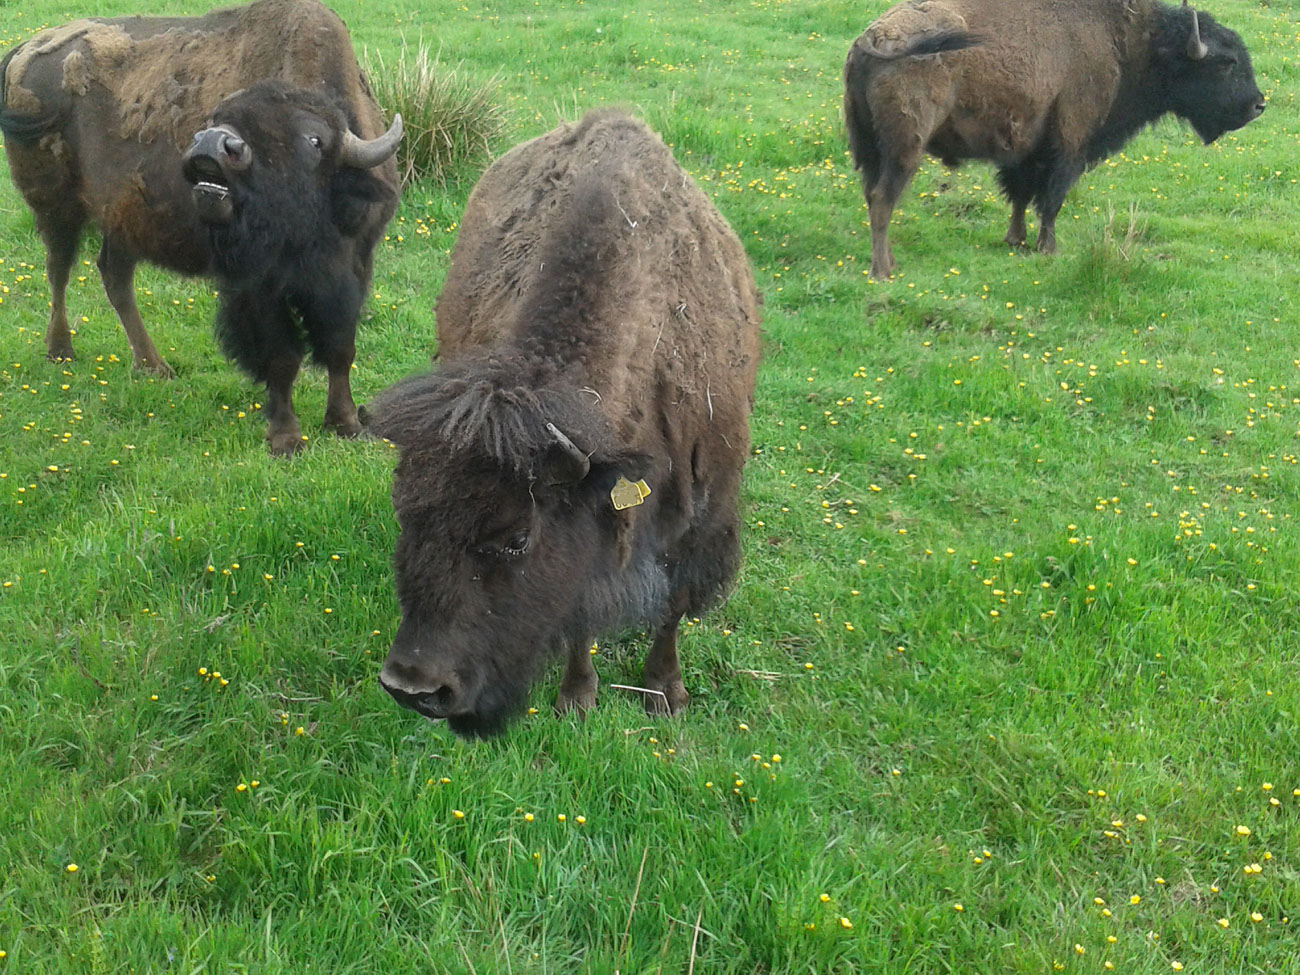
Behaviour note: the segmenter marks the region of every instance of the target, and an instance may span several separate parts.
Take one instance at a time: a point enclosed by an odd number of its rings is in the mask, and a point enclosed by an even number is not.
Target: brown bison
[[[951,167],[969,158],[991,160],[998,168],[998,180],[1013,209],[1006,241],[1013,246],[1025,245],[1025,210],[1032,201],[1042,218],[1036,247],[1047,254],[1055,251],[1054,223],[1067,192],[1087,167],[1123,146],[1141,128],[1170,112],[1187,121],[1206,144],[1256,118],[1265,108],[1241,37],[1201,11],[1141,0],[910,0],[888,10],[852,43],[845,66],[845,118],[853,159],[861,173],[869,211],[873,278],[885,279],[896,267],[886,236],[893,208],[927,151]]]
[[[361,430],[349,385],[357,320],[370,282],[373,250],[396,206],[399,184],[393,154],[402,131],[397,117],[388,132],[355,59],[344,23],[315,0],[262,0],[249,6],[220,10],[195,18],[132,17],[82,20],[41,32],[11,52],[0,66],[0,123],[13,179],[33,212],[46,248],[52,307],[45,341],[51,359],[73,356],[64,294],[84,224],[94,222],[103,236],[97,262],[105,290],[127,334],[136,367],[171,376],[140,318],[133,287],[135,265],[142,259],[181,273],[214,276],[220,290],[217,334],[226,353],[267,389],[268,441],[273,453],[290,454],[302,444],[291,400],[292,386],[306,349],[329,371],[325,424],[348,436]]]
[[[759,300],[742,245],[712,204],[643,123],[605,109],[520,146],[490,166],[470,197],[436,314],[441,363],[434,373],[405,380],[381,396],[374,409],[376,430],[401,447],[392,496],[401,531],[393,561],[402,619],[379,681],[399,703],[469,736],[493,733],[524,702],[529,685],[550,653],[567,651],[568,662],[555,706],[561,711],[595,706],[597,681],[589,650],[593,636],[640,621],[655,629],[642,680],[648,709],[676,713],[687,704],[676,648],[680,618],[701,611],[727,589],[739,565],[738,496],[759,346]]]

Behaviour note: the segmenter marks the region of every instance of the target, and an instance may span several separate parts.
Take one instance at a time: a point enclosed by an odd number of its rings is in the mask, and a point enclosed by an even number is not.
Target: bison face
[[[629,519],[612,508],[610,492],[618,477],[644,474],[644,461],[582,451],[532,406],[517,410],[518,400],[533,400],[530,391],[471,388],[441,404],[432,404],[407,382],[384,395],[376,405],[376,428],[403,448],[393,481],[393,502],[401,529],[393,562],[402,620],[378,680],[399,704],[432,719],[445,719],[457,734],[481,737],[496,732],[521,708],[543,663],[554,653],[614,623],[644,615],[657,571],[648,532],[641,533],[639,546],[628,537]],[[652,498],[636,510],[641,525],[652,523]],[[508,415],[502,423],[483,418],[494,410]]]
[[[388,132],[373,140],[361,140],[350,131],[340,97],[324,89],[296,89],[279,82],[261,82],[222,101],[211,114],[210,126],[198,132],[182,158],[183,175],[191,185],[194,203],[200,219],[221,233],[218,258],[252,267],[274,257],[265,251],[274,244],[299,248],[349,232],[368,203],[386,197],[392,192],[368,171],[392,157],[403,133],[400,117],[396,115]]]
[[[1172,110],[1190,123],[1197,135],[1208,145],[1226,132],[1240,128],[1259,116],[1265,108],[1264,97],[1257,87],[1249,54],[1237,33],[1219,24],[1207,13],[1195,11],[1186,5],[1179,10],[1178,33],[1166,32],[1166,43],[1158,46],[1158,54],[1169,67]]]

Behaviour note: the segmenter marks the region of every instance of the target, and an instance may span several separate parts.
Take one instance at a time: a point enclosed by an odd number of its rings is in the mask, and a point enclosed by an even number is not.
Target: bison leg
[[[871,235],[871,277],[878,280],[887,280],[897,266],[887,239],[888,229],[896,203],[918,168],[920,163],[919,147],[915,153],[909,152],[897,158],[888,157],[884,160],[879,177],[866,194]]]
[[[85,215],[76,207],[69,207],[66,211],[41,213],[39,227],[46,249],[46,267],[51,293],[51,310],[45,337],[48,358],[52,360],[73,359],[74,353],[66,312],[66,289],[72,266],[75,260]]]
[[[172,378],[175,374],[158,352],[145,328],[137,307],[134,288],[134,274],[136,258],[113,245],[110,237],[104,236],[97,262],[106,295],[118,316],[132,350],[134,364],[136,368],[152,372],[164,378]]]
[[[678,631],[683,610],[674,613],[669,621],[662,624],[656,630],[652,647],[645,661],[642,678],[642,687],[661,693],[647,695],[645,705],[647,713],[676,715],[686,708],[690,699],[682,681],[677,649]],[[674,601],[674,610],[687,604],[687,592],[683,589]]]
[[[318,283],[314,291],[300,297],[299,305],[314,360],[326,368],[328,376],[328,389],[323,424],[340,436],[353,437],[361,433],[362,427],[350,387],[351,370],[355,357],[355,335],[362,302],[362,291],[356,276],[340,271],[327,283]]]
[[[1000,167],[997,173],[997,177],[1011,206],[1011,216],[1009,226],[1003,241],[1013,247],[1024,247],[1027,240],[1027,235],[1025,219],[1027,207],[1034,197],[1036,187],[1041,177],[1041,171],[1032,157],[1017,165]]]
[[[269,359],[266,365],[267,404],[264,411],[268,424],[266,439],[271,454],[277,456],[291,456],[304,446],[298,419],[292,407],[292,387],[301,365],[301,357],[289,352],[284,352]]]
[[[1055,223],[1067,193],[1083,172],[1084,166],[1080,163],[1069,158],[1058,161],[1049,174],[1042,190],[1039,195],[1037,205],[1040,216],[1040,227],[1037,242],[1037,249],[1040,253],[1051,254],[1056,252]]]
[[[565,671],[555,705],[556,712],[561,714],[576,710],[580,714],[596,707],[598,679],[586,641],[575,641],[570,647]]]

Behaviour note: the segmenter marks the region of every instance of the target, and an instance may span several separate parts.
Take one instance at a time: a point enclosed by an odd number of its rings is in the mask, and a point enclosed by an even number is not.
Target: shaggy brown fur
[[[1170,111],[1187,120],[1207,142],[1252,120],[1264,107],[1241,38],[1200,11],[1196,28],[1191,9],[1166,6],[1151,0],[911,0],[888,10],[852,44],[845,66],[845,116],[855,163],[861,170],[870,213],[873,277],[886,278],[896,266],[886,239],[894,204],[928,151],[950,166],[969,158],[992,160],[1013,209],[1007,241],[1015,246],[1025,243],[1024,211],[1032,200],[1043,218],[1037,249],[1055,250],[1054,223],[1066,193],[1088,165],[1121,147],[1140,128]],[[1192,37],[1199,36],[1206,50],[1195,50]]]
[[[315,0],[261,0],[248,6],[218,10],[201,17],[131,17],[81,20],[39,33],[11,52],[0,68],[0,121],[13,179],[34,213],[46,246],[53,305],[45,338],[50,358],[69,358],[74,354],[65,306],[66,282],[84,223],[95,222],[104,237],[98,261],[105,288],[129,339],[136,367],[171,376],[139,316],[132,284],[135,264],[142,259],[185,274],[213,274],[213,240],[196,213],[180,156],[220,102],[263,79],[330,94],[346,113],[342,123],[364,139],[381,136],[386,125],[358,67],[346,28],[335,14]],[[394,209],[399,188],[395,163],[391,159],[371,171],[381,188],[367,192],[363,214],[345,236],[356,244],[359,291],[368,289],[372,250]],[[351,361],[351,334],[336,342],[337,354],[316,357],[329,369],[331,387],[326,421],[346,434],[360,430],[347,382]],[[287,453],[299,443],[297,423],[287,402],[297,363],[276,367],[276,387],[268,393],[285,407],[284,426],[271,437],[273,448]],[[355,317],[343,329],[355,332]]]
[[[729,586],[739,559],[737,503],[759,347],[759,302],[746,256],[734,233],[657,137],[621,113],[601,110],[514,149],[490,168],[470,196],[437,313],[441,365],[435,373],[404,382],[380,399],[378,428],[403,448],[392,492],[402,529],[395,564],[403,621],[380,679],[400,702],[474,734],[493,730],[518,706],[546,654],[567,648],[570,659],[557,707],[584,709],[595,704],[596,679],[587,650],[592,637],[630,620],[648,621],[657,631],[642,683],[658,693],[647,705],[675,712],[688,702],[675,652],[679,617],[700,611]],[[646,481],[652,492],[642,505],[615,511],[609,493],[619,477]],[[577,448],[567,450],[552,426]]]

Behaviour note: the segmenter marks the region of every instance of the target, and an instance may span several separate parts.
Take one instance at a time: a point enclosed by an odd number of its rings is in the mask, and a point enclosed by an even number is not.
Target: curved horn
[[[553,438],[563,454],[569,469],[565,471],[565,476],[555,483],[576,483],[586,477],[590,469],[590,460],[587,454],[579,448],[562,432],[552,422],[547,422],[546,428]]]
[[[343,164],[352,168],[365,169],[373,168],[393,156],[403,135],[403,126],[400,114],[395,114],[388,130],[383,135],[369,140],[361,139],[350,131],[345,131],[340,152],[340,159]]]
[[[1191,13],[1191,29],[1186,50],[1187,57],[1191,60],[1202,60],[1208,55],[1208,47],[1202,40],[1199,33],[1199,25],[1197,11],[1191,7],[1187,0],[1183,0],[1183,7],[1189,9]]]

